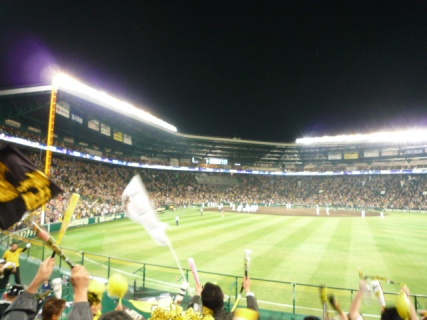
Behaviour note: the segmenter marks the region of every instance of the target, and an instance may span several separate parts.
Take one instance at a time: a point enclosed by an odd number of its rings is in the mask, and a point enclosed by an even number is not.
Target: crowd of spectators
[[[75,143],[67,142],[67,139],[55,139],[54,145],[59,148],[76,151],[83,153],[90,153],[90,150],[94,151],[95,150],[97,151],[97,155],[100,154],[103,158],[115,159],[123,161],[146,163],[147,164],[165,165],[167,164],[165,160],[157,159],[153,160],[147,159],[143,160],[139,158],[132,157],[124,155],[120,152],[115,152],[110,148],[106,148],[102,151],[100,147],[93,147],[93,149],[88,149],[82,145]],[[4,125],[0,125],[0,132],[10,136],[19,137],[29,141],[36,142],[42,144],[46,144],[47,137],[41,133],[20,130],[16,128]]]
[[[79,193],[81,197],[76,213],[76,218],[84,218],[122,212],[121,196],[125,187],[135,174],[140,174],[155,208],[167,206],[181,207],[211,203],[218,204],[255,204],[269,206],[290,203],[295,206],[323,206],[356,209],[381,210],[397,209],[408,210],[426,210],[427,175],[376,175],[315,177],[311,176],[297,176],[235,175],[215,173],[209,174],[222,176],[222,184],[213,184],[201,183],[197,176],[204,173],[130,168],[64,156],[55,156],[52,161],[51,176],[61,187],[64,191],[62,195],[50,201],[47,212],[47,216],[50,222],[60,221],[72,193]],[[43,168],[44,158],[41,154],[32,153],[28,156],[38,167]]]
[[[84,218],[122,212],[121,195],[128,182],[136,174],[140,174],[155,208],[159,208],[171,205],[178,207],[206,204],[235,204],[284,205],[288,203],[299,206],[323,206],[355,209],[382,210],[396,209],[407,210],[427,210],[427,175],[397,174],[393,175],[315,176],[279,176],[236,174],[232,176],[227,173],[206,173],[133,168],[80,159],[68,156],[55,154],[52,160],[51,176],[61,187],[64,191],[62,195],[50,201],[46,213],[47,221],[52,222],[60,221],[72,193],[79,193],[81,197],[74,218]],[[33,141],[41,138],[36,134],[2,126],[1,131],[10,134],[19,134],[25,138]],[[44,168],[44,152],[27,151],[29,158],[40,168]],[[216,183],[208,183],[214,179],[200,179],[201,175],[210,175],[222,178],[215,179]]]

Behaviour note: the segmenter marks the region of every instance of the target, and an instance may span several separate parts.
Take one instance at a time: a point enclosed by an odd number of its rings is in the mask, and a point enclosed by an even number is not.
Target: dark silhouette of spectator
[[[4,295],[4,299],[0,301],[0,318],[1,318],[4,312],[16,299],[25,289],[22,285],[13,285]]]
[[[234,313],[226,312],[224,308],[224,295],[222,289],[218,286],[209,282],[207,282],[203,288],[201,284],[196,286],[196,295],[191,298],[190,306],[194,308],[195,311],[199,311],[203,310],[203,307],[210,309],[213,316],[215,320],[228,319],[232,319]],[[245,277],[243,281],[243,287],[246,294],[247,308],[259,312],[257,301],[254,295],[251,291],[251,283],[249,277]]]

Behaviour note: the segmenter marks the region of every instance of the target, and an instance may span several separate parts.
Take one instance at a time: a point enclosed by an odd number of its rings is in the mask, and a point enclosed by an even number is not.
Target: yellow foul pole
[[[52,87],[50,103],[49,120],[48,124],[47,147],[46,153],[45,168],[44,172],[49,178],[51,169],[52,155],[51,146],[53,146],[54,135],[54,131],[56,112],[57,97],[58,91],[58,86],[55,80],[52,83]],[[44,215],[46,211],[46,205],[43,205],[42,210],[41,224],[44,224]]]

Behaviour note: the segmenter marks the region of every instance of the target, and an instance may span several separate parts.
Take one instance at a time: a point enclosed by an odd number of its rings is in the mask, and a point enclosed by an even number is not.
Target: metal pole
[[[54,81],[52,84],[49,117],[48,127],[47,146],[45,164],[45,173],[48,178],[50,175],[52,156],[51,146],[53,145],[55,121],[56,113],[57,96],[58,92],[58,84]],[[42,207],[42,212],[40,224],[43,225],[45,221],[46,203]]]
[[[144,264],[143,267],[143,288],[145,288],[145,284],[146,272],[146,264]]]
[[[291,284],[293,285],[293,319],[295,319],[296,311],[296,285],[295,283]]]

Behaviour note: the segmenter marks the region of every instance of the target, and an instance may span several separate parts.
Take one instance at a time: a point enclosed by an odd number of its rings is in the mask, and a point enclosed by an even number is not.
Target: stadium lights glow
[[[82,98],[119,113],[124,114],[135,119],[157,127],[161,129],[173,132],[177,132],[177,128],[174,126],[154,116],[149,113],[137,108],[131,104],[113,97],[106,93],[92,88],[67,75],[63,73],[59,73],[53,78],[52,87],[69,93]]]
[[[405,143],[418,142],[427,141],[427,130],[405,130],[407,131],[384,132],[380,132],[369,134],[342,135],[334,136],[328,136],[308,138],[300,138],[296,140],[296,144],[303,144],[307,145],[311,144],[334,143],[378,143],[382,142]]]

